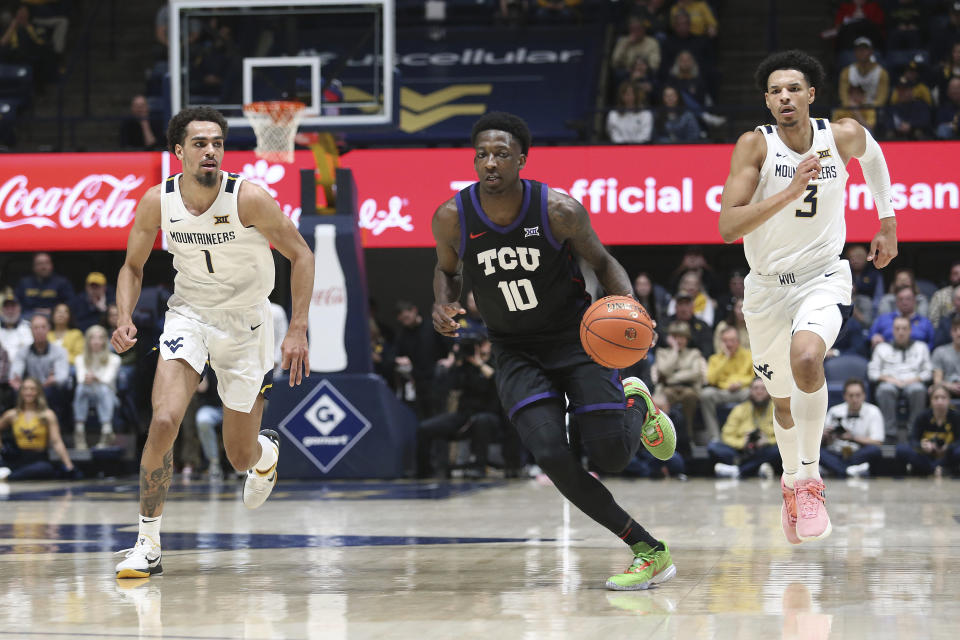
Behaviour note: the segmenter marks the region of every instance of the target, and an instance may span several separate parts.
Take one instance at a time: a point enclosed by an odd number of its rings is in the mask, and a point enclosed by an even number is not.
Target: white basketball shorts
[[[745,279],[744,317],[749,335],[755,373],[764,383],[770,395],[776,398],[790,397],[793,389],[793,379],[790,358],[791,337],[797,330],[806,330],[818,334],[830,350],[842,326],[844,318],[839,305],[849,306],[851,302],[852,280],[849,262],[838,259],[825,268],[819,267],[809,271],[767,275],[750,272]]]
[[[164,327],[159,346],[161,356],[166,360],[183,359],[201,375],[208,359],[217,377],[219,395],[225,407],[248,414],[261,391],[265,374],[273,370],[273,328],[272,313],[269,300],[248,308],[220,310],[214,309],[197,309],[171,299],[171,305],[166,314]]]

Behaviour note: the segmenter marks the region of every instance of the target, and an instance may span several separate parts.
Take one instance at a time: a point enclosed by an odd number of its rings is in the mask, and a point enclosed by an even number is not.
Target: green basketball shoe
[[[634,544],[631,548],[635,555],[633,562],[623,573],[612,576],[606,581],[606,587],[611,590],[623,591],[638,590],[645,590],[669,580],[677,574],[669,549],[664,542],[660,541],[664,548],[658,551],[653,550],[648,544],[641,542]]]
[[[629,407],[638,398],[642,399],[647,409],[647,417],[642,429],[642,442],[645,448],[655,457],[661,460],[668,460],[674,455],[676,448],[676,433],[672,421],[667,414],[657,408],[646,385],[638,377],[627,377],[622,382]]]

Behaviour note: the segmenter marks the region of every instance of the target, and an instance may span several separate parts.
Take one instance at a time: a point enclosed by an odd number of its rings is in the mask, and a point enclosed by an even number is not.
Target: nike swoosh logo
[[[169,221],[171,223],[175,223],[180,221],[183,219],[176,219],[170,218]]]
[[[819,323],[808,321],[807,324],[809,325],[824,326],[820,323]]]
[[[487,233],[485,230],[484,232],[476,233],[477,234],[471,233],[470,235],[470,239],[475,239],[480,237]]]
[[[825,277],[830,277],[836,273],[838,272],[832,272],[831,273],[827,273],[826,272]]]
[[[261,323],[255,326],[251,326],[250,328],[252,332],[253,331],[260,327],[263,324]]]
[[[776,157],[788,157],[784,154],[780,154],[778,151],[776,154]]]

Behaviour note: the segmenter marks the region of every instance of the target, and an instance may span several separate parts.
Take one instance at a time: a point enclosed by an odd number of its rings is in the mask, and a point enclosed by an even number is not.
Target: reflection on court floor
[[[242,506],[234,491],[197,485],[175,488],[182,496],[169,501],[163,518],[164,576],[120,582],[113,577],[114,552],[134,544],[136,495],[128,483],[98,483],[69,487],[12,485],[0,513],[0,638],[283,638],[287,639],[408,638],[548,639],[620,637],[671,640],[822,640],[953,639],[960,610],[960,508],[957,482],[913,480],[827,482],[834,532],[825,542],[791,547],[780,532],[778,491],[775,483],[694,480],[687,483],[613,480],[609,488],[642,524],[670,543],[679,575],[651,592],[607,592],[602,585],[607,575],[623,570],[630,558],[621,543],[563,502],[554,488],[526,482],[435,485],[411,483],[327,483],[284,486],[287,496],[251,513]],[[408,498],[379,499],[370,491]]]

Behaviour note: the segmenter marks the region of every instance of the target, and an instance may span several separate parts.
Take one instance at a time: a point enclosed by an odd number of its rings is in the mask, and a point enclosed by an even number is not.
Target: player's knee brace
[[[628,465],[634,454],[634,448],[631,443],[630,433],[625,425],[624,411],[611,411],[605,410],[579,414],[577,418],[581,439],[591,462],[602,470],[608,472],[620,472]]]

